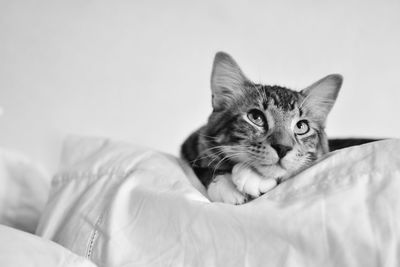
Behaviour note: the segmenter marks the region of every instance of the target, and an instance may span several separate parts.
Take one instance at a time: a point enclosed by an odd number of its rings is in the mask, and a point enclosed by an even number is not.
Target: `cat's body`
[[[200,180],[207,189],[211,200],[239,204],[244,203],[249,197],[256,197],[270,189],[268,181],[280,181],[288,178],[309,165],[328,151],[328,141],[324,130],[326,118],[336,99],[342,82],[341,75],[329,75],[303,90],[298,92],[279,86],[269,86],[252,83],[243,73],[235,61],[228,54],[220,52],[215,57],[211,81],[213,111],[209,118],[208,123],[193,133],[183,144],[181,152],[183,158],[188,161]]]

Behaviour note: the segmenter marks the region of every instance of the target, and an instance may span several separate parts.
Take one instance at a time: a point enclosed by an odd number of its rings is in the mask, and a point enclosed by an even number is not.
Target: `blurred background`
[[[240,1],[218,0],[188,1],[92,1],[80,0],[58,1],[0,0],[0,104],[4,114],[0,117],[0,146],[21,151],[52,171],[56,169],[63,138],[68,134],[78,134],[111,137],[137,143],[177,155],[181,144],[188,134],[204,123],[211,110],[209,80],[214,53],[221,50],[230,53],[237,61],[249,78],[257,82],[282,85],[295,89],[301,89],[330,73],[341,73],[345,78],[341,93],[328,121],[327,134],[336,137],[400,137],[400,123],[398,119],[400,112],[400,0],[375,1],[367,0],[331,1]]]

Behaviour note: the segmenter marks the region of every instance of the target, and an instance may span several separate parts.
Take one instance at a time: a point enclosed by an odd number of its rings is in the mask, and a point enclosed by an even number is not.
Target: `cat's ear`
[[[300,108],[304,110],[309,110],[322,121],[325,121],[327,116],[332,108],[335,102],[341,87],[343,81],[343,77],[338,74],[331,74],[321,79],[310,86],[302,90],[301,92],[305,97],[302,104],[301,104]]]
[[[236,62],[229,54],[222,52],[218,52],[215,56],[211,78],[212,99],[212,103],[214,110],[220,110],[225,108],[236,101],[239,96],[243,95],[244,85],[248,80],[245,76]]]

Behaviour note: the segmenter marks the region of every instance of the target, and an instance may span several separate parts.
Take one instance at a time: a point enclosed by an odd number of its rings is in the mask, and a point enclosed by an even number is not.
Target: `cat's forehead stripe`
[[[284,110],[287,111],[295,109],[295,105],[298,100],[298,93],[289,89],[283,87],[277,86],[262,86],[260,89],[266,97],[266,99],[264,99],[262,104],[264,109],[267,109],[268,105],[272,102],[274,106],[275,106]]]

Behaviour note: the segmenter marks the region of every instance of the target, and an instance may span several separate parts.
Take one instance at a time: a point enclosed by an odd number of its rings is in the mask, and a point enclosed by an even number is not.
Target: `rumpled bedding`
[[[50,176],[36,163],[17,152],[0,148],[0,224],[8,226],[28,232],[34,233],[43,209],[47,200],[50,188]]]
[[[244,205],[236,206],[220,203],[210,203],[203,188],[187,165],[175,157],[148,149],[106,139],[75,137],[65,142],[61,169],[53,181],[50,197],[39,224],[37,234],[58,243],[74,252],[91,260],[99,266],[273,266],[319,266],[358,266],[362,267],[391,266],[400,267],[400,140],[387,140],[341,150],[331,153],[314,165],[261,197]]]
[[[95,264],[79,256],[74,254],[65,248],[55,243],[20,230],[2,225],[0,225],[0,266],[5,267],[27,267],[31,266],[40,267],[95,267]]]
[[[50,188],[50,176],[46,174],[38,164],[28,159],[20,153],[6,149],[0,148],[0,267],[38,266],[43,267],[94,267],[95,264],[86,259],[75,254],[60,245],[30,233],[34,233],[36,229],[40,217],[47,200]]]

